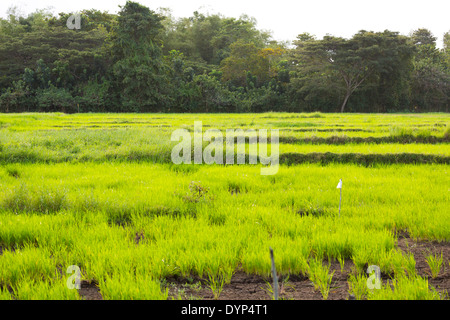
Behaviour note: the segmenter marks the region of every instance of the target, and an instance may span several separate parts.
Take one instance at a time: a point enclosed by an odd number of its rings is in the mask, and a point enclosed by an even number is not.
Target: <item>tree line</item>
[[[11,8],[6,19],[0,19],[0,112],[206,112],[263,112],[272,111],[295,112],[448,112],[450,92],[450,31],[444,35],[444,49],[437,48],[435,36],[428,29],[417,29],[408,36],[391,31],[376,32],[361,30],[349,39],[328,35],[320,39],[308,33],[299,34],[292,46],[272,39],[270,33],[257,28],[255,19],[245,15],[238,18],[225,17],[219,14],[205,14],[194,12],[191,17],[175,19],[166,8],[156,12],[136,2],[127,1],[116,15],[93,9],[80,11],[81,29],[68,29],[67,21],[75,13],[60,13],[57,17],[42,9],[24,17]]]

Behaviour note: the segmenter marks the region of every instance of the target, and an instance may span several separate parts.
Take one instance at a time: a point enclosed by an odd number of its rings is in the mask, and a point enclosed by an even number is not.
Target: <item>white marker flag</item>
[[[337,186],[338,189],[342,189],[342,180],[341,178]]]

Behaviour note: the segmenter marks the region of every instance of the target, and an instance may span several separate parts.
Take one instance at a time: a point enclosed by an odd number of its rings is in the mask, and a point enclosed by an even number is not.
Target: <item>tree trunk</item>
[[[348,100],[351,94],[351,92],[347,91],[347,92],[342,105],[341,108],[341,113],[343,113]]]

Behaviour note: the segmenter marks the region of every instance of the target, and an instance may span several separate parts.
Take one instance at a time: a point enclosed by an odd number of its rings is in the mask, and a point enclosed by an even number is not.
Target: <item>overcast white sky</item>
[[[321,38],[327,33],[337,36],[349,38],[360,30],[382,31],[387,29],[407,35],[412,31],[419,28],[427,28],[438,38],[437,43],[438,47],[442,48],[443,33],[450,30],[450,0],[373,0],[369,1],[347,0],[320,0],[298,1],[278,0],[273,1],[233,0],[134,0],[156,11],[160,7],[170,8],[175,17],[190,17],[194,11],[220,13],[228,17],[238,17],[243,13],[257,19],[259,29],[271,30],[274,39],[291,41],[296,39],[297,34],[308,32]],[[16,5],[22,13],[26,15],[38,9],[50,8],[55,14],[62,12],[73,12],[85,9],[96,9],[113,13],[117,13],[120,5],[124,5],[127,0],[58,0],[0,0],[0,16],[5,18],[7,9],[11,6]]]

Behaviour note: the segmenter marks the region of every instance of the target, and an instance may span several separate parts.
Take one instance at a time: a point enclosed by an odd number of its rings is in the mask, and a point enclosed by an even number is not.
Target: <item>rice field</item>
[[[85,293],[87,287],[95,291],[97,298],[108,300],[228,299],[234,294],[237,299],[273,299],[270,247],[274,250],[276,270],[282,284],[281,299],[413,299],[447,299],[450,286],[450,181],[448,173],[450,161],[450,116],[446,114],[308,114],[267,113],[261,114],[0,114],[0,300],[80,300],[93,298]],[[279,130],[280,167],[275,175],[261,175],[261,165],[173,164],[170,157],[175,144],[170,137],[174,130],[183,128],[194,134],[194,121],[202,121],[203,129],[257,129]],[[258,278],[258,289],[253,296],[233,286],[239,278]],[[374,276],[366,272],[369,266],[377,266],[381,272],[381,283],[376,289],[369,288],[368,281]],[[83,289],[72,289],[73,272],[66,272],[71,265],[78,268]],[[425,246],[427,256],[422,258],[421,252],[403,250],[405,238],[411,246]],[[340,178],[343,182],[341,210],[339,213],[340,193],[336,186]],[[252,151],[246,143],[246,152],[249,157]]]

